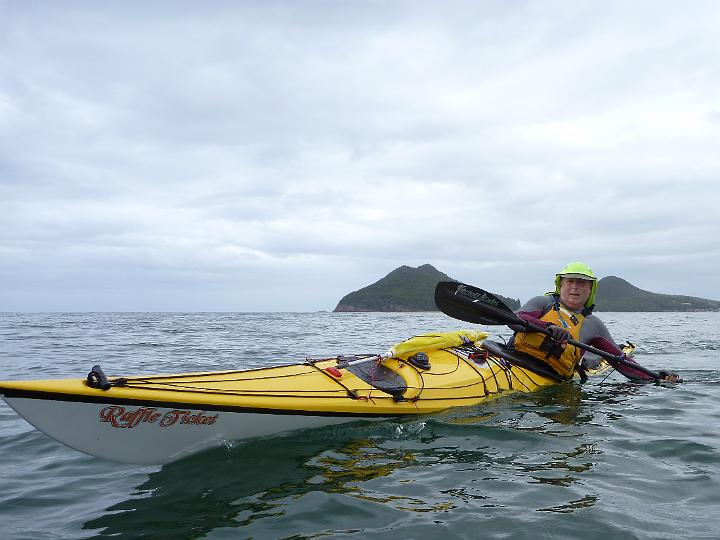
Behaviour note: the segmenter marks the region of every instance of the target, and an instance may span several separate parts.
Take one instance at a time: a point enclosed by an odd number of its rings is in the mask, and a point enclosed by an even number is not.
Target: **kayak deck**
[[[370,377],[360,378],[349,369],[338,370],[340,377],[334,376],[326,369],[338,366],[338,359],[309,360],[304,363],[251,370],[117,378],[108,390],[91,387],[85,379],[8,382],[0,382],[0,392],[6,396],[45,400],[176,406],[188,406],[210,410],[272,412],[366,416],[415,414],[433,412],[455,406],[475,405],[508,391],[532,392],[538,388],[557,382],[550,378],[511,364],[476,347],[467,347],[433,351],[430,356],[431,369],[421,370],[402,358],[383,359],[380,363],[368,357]],[[383,368],[401,377],[404,384],[400,392],[389,392],[378,387],[382,377],[373,385],[372,373]]]

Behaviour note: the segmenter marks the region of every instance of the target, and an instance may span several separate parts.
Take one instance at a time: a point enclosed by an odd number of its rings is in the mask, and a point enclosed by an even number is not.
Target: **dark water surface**
[[[221,447],[166,466],[144,467],[107,462],[66,448],[33,429],[0,400],[0,539],[150,538],[154,539],[295,538],[720,538],[720,337],[720,313],[664,314],[608,314],[601,315],[618,341],[630,339],[638,344],[637,359],[651,369],[674,368],[687,381],[678,385],[634,385],[616,374],[584,384],[564,384],[530,395],[510,395],[485,406],[455,410],[403,422],[365,423],[307,431],[289,436]],[[203,314],[126,313],[112,314],[0,314],[0,379],[83,377],[95,362],[114,375],[255,367],[342,353],[380,352],[413,334],[464,327],[440,314]]]

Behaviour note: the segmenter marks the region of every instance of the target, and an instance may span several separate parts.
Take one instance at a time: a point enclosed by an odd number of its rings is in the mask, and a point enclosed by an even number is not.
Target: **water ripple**
[[[0,516],[4,539],[147,538],[407,538],[501,538],[712,538],[720,528],[716,510],[720,501],[720,442],[715,427],[720,416],[719,314],[601,314],[615,335],[639,343],[637,359],[652,369],[674,368],[687,380],[681,385],[639,385],[612,374],[606,380],[556,386],[530,395],[515,394],[480,407],[460,409],[400,422],[368,422],[309,431],[286,437],[228,444],[164,467],[136,467],[102,461],[61,446],[21,421],[7,405],[0,403]],[[82,376],[97,362],[110,374],[149,373],[255,367],[341,353],[378,352],[411,335],[460,327],[442,314],[259,314],[86,313],[80,314],[0,314],[0,376],[11,379]]]

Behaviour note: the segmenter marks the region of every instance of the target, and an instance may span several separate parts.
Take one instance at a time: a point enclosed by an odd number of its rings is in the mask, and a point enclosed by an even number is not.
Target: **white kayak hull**
[[[85,453],[115,461],[144,465],[168,463],[203,450],[234,441],[287,433],[296,430],[341,424],[364,419],[356,416],[317,416],[301,414],[283,414],[278,411],[263,414],[251,412],[218,411],[145,405],[122,405],[107,403],[89,403],[77,401],[59,401],[6,396],[5,401],[19,414],[40,431],[68,446]]]

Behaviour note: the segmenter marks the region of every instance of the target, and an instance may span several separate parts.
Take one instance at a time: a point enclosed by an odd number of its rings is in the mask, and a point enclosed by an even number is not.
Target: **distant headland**
[[[680,295],[671,295],[651,292],[638,288],[622,278],[614,276],[608,276],[599,280],[596,301],[597,310],[607,312],[680,312],[703,311],[720,311],[720,301]]]
[[[410,312],[437,311],[434,301],[434,292],[438,281],[457,281],[438,270],[430,264],[425,264],[415,268],[404,265],[394,270],[378,281],[370,285],[348,294],[341,299],[334,310],[336,312]],[[521,306],[519,300],[498,295],[511,309],[517,309]]]
[[[334,312],[412,312],[437,311],[434,301],[434,288],[439,281],[457,281],[429,264],[425,264],[415,268],[404,265],[394,270],[378,281],[374,283],[344,296],[335,307]],[[710,300],[696,297],[655,293],[643,290],[616,276],[608,276],[599,280],[596,301],[596,310],[606,312],[664,312],[720,311],[720,301]],[[520,308],[520,300],[507,297],[490,291],[504,301],[511,309],[516,310]]]

